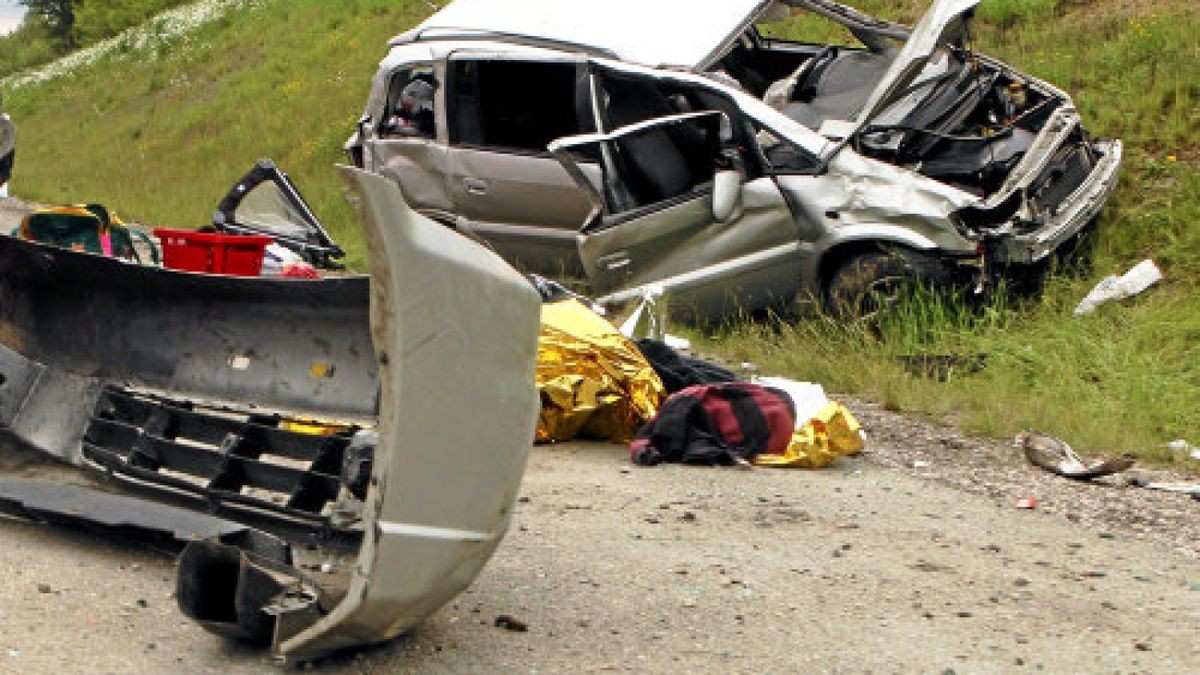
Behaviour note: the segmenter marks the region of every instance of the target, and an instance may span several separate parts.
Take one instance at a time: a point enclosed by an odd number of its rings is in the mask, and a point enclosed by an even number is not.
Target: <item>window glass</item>
[[[757,133],[755,139],[764,164],[767,170],[774,173],[805,173],[814,171],[820,165],[817,157],[796,145],[777,136],[768,129],[760,128]]]

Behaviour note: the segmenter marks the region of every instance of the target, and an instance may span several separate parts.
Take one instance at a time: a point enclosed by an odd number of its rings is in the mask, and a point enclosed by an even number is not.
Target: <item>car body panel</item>
[[[769,299],[753,297],[760,285],[741,276],[757,277],[746,264],[753,259],[758,266],[765,261],[755,253],[769,249],[788,250],[797,238],[793,214],[773,178],[764,176],[745,182],[738,176],[736,207],[727,219],[719,222],[714,216],[714,190],[711,182],[699,185],[689,193],[624,214],[608,214],[616,220],[595,222],[584,228],[579,240],[580,257],[595,291],[611,302],[622,296],[607,294],[621,289],[653,286],[673,296],[677,310],[707,316],[725,314]],[[595,184],[586,181],[571,151],[594,145],[608,145],[623,138],[653,129],[721,115],[708,112],[677,115],[635,124],[608,132],[557,140],[550,148],[569,173],[577,177],[581,191],[589,193],[597,212],[608,212]],[[799,274],[784,254],[762,274],[799,280]],[[796,289],[776,284],[765,288],[783,288],[782,292],[792,296]]]
[[[899,99],[904,89],[922,74],[934,53],[948,43],[957,42],[961,37],[970,14],[978,4],[980,0],[935,0],[911,33],[870,96],[855,121],[856,127],[860,129],[874,120],[876,116]]]
[[[133,518],[71,516],[72,504],[99,498],[83,492],[20,487],[20,494],[0,495],[0,509],[26,514],[61,513],[67,521],[133,530],[183,546],[177,595],[182,610],[219,635],[265,640],[283,660],[307,660],[346,647],[385,641],[414,626],[472,582],[503,537],[511,517],[541,403],[534,382],[542,298],[527,279],[489,250],[409,208],[394,180],[347,169],[347,184],[356,194],[370,253],[371,275],[318,281],[231,277],[168,271],[0,235],[0,432],[5,448],[32,448],[105,476],[109,486],[137,493],[144,512]],[[314,564],[338,560],[318,584],[303,569],[267,532],[307,550],[330,552]],[[180,534],[189,521],[163,502],[219,514],[224,520]]]
[[[279,642],[279,653],[297,660],[350,645],[386,640],[415,625],[470,583],[498,544],[510,520],[539,410],[539,398],[533,385],[541,299],[528,282],[497,257],[451,231],[424,224],[407,205],[396,185],[382,177],[345,169],[346,182],[359,194],[361,214],[371,253],[372,291],[371,302],[372,334],[381,365],[380,447],[387,453],[376,461],[364,516],[369,523],[345,601],[316,624]]]
[[[311,281],[215,276],[131,265],[119,260],[61,249],[0,235],[0,371],[11,384],[0,392],[0,423],[35,445],[71,462],[78,459],[79,436],[104,384],[114,382],[152,388],[179,395],[214,400],[241,400],[299,413],[371,420],[376,413],[378,377],[367,326],[367,278],[353,277]]]
[[[367,145],[372,159],[371,165],[375,171],[390,178],[403,187],[406,197],[421,205],[425,211],[452,213],[455,207],[447,186],[447,175],[449,171],[449,150],[443,145],[420,139],[378,139]]]

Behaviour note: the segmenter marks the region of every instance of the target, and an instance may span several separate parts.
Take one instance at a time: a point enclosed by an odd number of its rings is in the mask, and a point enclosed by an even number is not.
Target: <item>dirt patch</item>
[[[955,428],[888,411],[875,404],[857,401],[852,406],[874,439],[867,460],[974,494],[1010,503],[1025,497],[1035,497],[1041,511],[1055,514],[1086,527],[1101,528],[1168,546],[1192,558],[1200,558],[1200,502],[1183,495],[1158,492],[1128,485],[1127,475],[1138,475],[1162,482],[1200,482],[1199,478],[1160,468],[1135,467],[1127,473],[1090,482],[1070,481],[1029,465],[1021,452],[1009,442],[968,436]]]

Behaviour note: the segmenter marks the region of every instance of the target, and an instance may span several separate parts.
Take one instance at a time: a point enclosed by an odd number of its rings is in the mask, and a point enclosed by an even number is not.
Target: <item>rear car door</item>
[[[364,146],[364,165],[371,171],[385,176],[400,185],[407,201],[420,212],[442,222],[453,222],[453,205],[447,193],[445,175],[447,160],[447,150],[443,140],[445,136],[444,96],[440,82],[443,76],[430,56],[430,60],[404,64],[388,75],[387,86],[379,108],[364,120],[371,128],[359,132],[371,141]],[[433,101],[416,107],[407,93],[414,88],[421,88],[421,83],[432,85]]]
[[[591,207],[586,197],[546,148],[557,137],[592,129],[587,105],[580,106],[581,65],[573,60],[524,60],[507,55],[469,51],[453,55],[447,62],[446,102],[448,137],[446,188],[454,213],[469,222],[470,230],[490,241],[505,258],[521,267],[551,274],[581,274],[576,255],[576,232]],[[598,176],[598,167],[584,163],[580,170]]]

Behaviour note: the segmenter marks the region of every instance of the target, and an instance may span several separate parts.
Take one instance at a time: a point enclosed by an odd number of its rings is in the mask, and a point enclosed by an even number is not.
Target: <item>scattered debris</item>
[[[1017,509],[1032,510],[1037,508],[1039,501],[1034,497],[1025,497],[1017,500],[1015,505]]]
[[[1163,447],[1177,455],[1186,455],[1195,460],[1200,460],[1200,447],[1193,446],[1183,439],[1177,439],[1163,445]]]
[[[500,628],[514,632],[528,632],[528,626],[525,622],[521,621],[510,615],[503,614],[496,617],[494,621],[494,626]]]
[[[1141,293],[1164,278],[1162,273],[1152,260],[1146,259],[1121,276],[1110,275],[1101,280],[1085,297],[1074,310],[1076,317],[1091,313],[1098,306],[1107,302],[1134,296]]]
[[[1015,444],[1022,448],[1027,459],[1031,463],[1052,473],[1075,480],[1088,480],[1124,471],[1134,465],[1134,459],[1127,457],[1085,463],[1067,443],[1055,437],[1035,431],[1018,433]]]
[[[1134,476],[1128,477],[1128,484],[1138,487],[1155,490],[1185,494],[1190,496],[1200,502],[1200,483],[1186,483],[1178,482],[1168,483],[1151,481],[1141,476]]]
[[[661,287],[652,285],[642,289],[642,300],[620,327],[620,332],[632,340],[650,339],[660,341],[675,350],[689,350],[692,344],[689,340],[667,333],[667,302]]]

